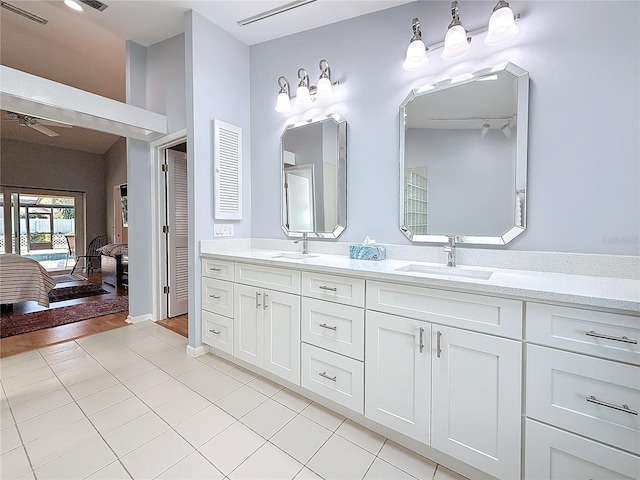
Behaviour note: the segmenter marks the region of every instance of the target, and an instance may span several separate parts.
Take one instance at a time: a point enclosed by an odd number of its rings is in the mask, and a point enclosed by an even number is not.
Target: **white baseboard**
[[[195,348],[189,345],[187,345],[186,350],[186,354],[194,358],[204,355],[208,353],[209,353],[209,347],[205,345],[201,345],[201,346]]]
[[[128,323],[134,324],[140,322],[152,320],[152,315],[150,314],[145,314],[141,315],[135,316],[128,315],[126,321]]]

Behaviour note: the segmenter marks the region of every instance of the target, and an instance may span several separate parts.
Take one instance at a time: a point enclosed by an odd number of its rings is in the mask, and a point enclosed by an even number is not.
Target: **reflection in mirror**
[[[310,237],[337,238],[346,227],[346,122],[338,113],[301,122],[287,126],[281,137],[281,150],[283,178],[282,205],[282,229],[289,237],[300,237],[305,234]]]
[[[525,206],[528,106],[528,73],[510,62],[499,66],[413,90],[400,107],[400,158],[401,170],[400,230],[413,242],[447,242],[448,237],[456,237],[456,243],[506,244],[525,230]]]

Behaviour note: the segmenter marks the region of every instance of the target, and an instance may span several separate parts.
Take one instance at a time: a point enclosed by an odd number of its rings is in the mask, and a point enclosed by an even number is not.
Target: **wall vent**
[[[238,220],[242,218],[241,178],[242,174],[242,128],[214,119],[214,175],[215,219]]]
[[[82,3],[90,7],[102,12],[103,11],[109,6],[97,0],[78,0]]]
[[[48,20],[41,17],[25,10],[3,1],[0,1],[0,7],[7,9],[7,10],[43,25],[47,24]]]

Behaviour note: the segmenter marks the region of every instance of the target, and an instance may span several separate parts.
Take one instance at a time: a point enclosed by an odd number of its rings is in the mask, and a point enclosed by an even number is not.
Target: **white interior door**
[[[187,158],[186,153],[172,150],[166,150],[166,158],[168,166],[167,179],[167,219],[168,233],[167,237],[168,273],[167,284],[169,288],[168,299],[168,317],[174,317],[188,313],[188,205],[187,182]]]

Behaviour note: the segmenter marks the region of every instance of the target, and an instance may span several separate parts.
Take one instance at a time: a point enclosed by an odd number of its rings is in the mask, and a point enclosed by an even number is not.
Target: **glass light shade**
[[[408,71],[416,71],[426,67],[429,63],[426,53],[426,46],[422,40],[413,40],[409,45],[407,49],[405,60],[403,64],[403,68]]]
[[[285,113],[291,110],[291,105],[289,95],[283,92],[278,94],[275,108],[276,112]]]
[[[311,100],[310,93],[308,87],[304,86],[299,86],[297,89],[295,104],[296,107],[307,107],[311,105]]]
[[[470,50],[471,46],[467,39],[467,33],[462,25],[456,25],[448,29],[445,38],[445,43],[443,51],[441,55],[443,59],[453,59],[462,56]]]
[[[487,36],[485,38],[485,45],[498,45],[508,41],[515,37],[519,33],[519,28],[515,23],[513,11],[508,7],[503,7],[493,12],[490,18]]]
[[[333,96],[332,84],[329,78],[324,77],[319,79],[317,86],[316,99],[323,100],[327,100],[332,98]]]
[[[65,5],[70,8],[76,11],[82,12],[83,10],[82,6],[74,0],[64,0]]]

